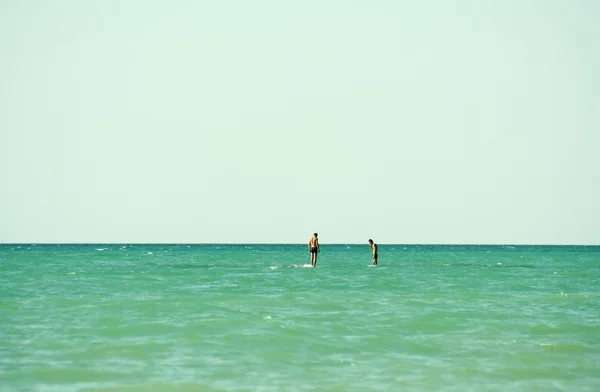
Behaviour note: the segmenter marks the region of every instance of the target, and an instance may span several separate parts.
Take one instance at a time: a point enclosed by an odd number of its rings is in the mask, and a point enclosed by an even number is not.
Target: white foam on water
[[[148,255],[152,255],[154,253],[150,252],[147,252]]]
[[[98,248],[94,250],[98,251],[103,251],[107,249],[108,248]]]
[[[271,320],[272,319],[270,315],[268,315],[263,318],[266,320]]]
[[[269,269],[271,270],[275,270],[279,268],[278,266],[270,266]]]
[[[68,275],[74,275],[77,273],[75,272],[69,272]]]

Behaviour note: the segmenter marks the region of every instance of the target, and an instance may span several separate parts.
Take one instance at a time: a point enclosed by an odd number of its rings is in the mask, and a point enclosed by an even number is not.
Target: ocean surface
[[[316,268],[307,268],[309,257],[306,245],[147,245],[143,244],[71,245],[6,245],[0,245],[0,391],[503,391],[600,391],[600,246],[473,246],[379,245],[379,266],[372,266],[369,245],[323,245]]]

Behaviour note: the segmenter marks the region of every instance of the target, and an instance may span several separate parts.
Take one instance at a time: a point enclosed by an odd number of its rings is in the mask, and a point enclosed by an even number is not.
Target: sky
[[[600,244],[600,2],[589,0],[340,1],[194,1],[190,0],[158,1],[0,0],[0,243],[305,243],[315,231],[323,243],[365,243],[370,237],[380,243],[421,244]]]

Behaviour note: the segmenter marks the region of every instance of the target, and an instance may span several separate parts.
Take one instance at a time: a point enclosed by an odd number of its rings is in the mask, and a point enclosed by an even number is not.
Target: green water
[[[600,391],[600,291],[600,247],[422,246],[380,245],[379,267],[370,266],[370,250],[367,245],[322,245],[317,268],[304,268],[310,259],[305,245],[0,245],[0,391],[479,391]]]

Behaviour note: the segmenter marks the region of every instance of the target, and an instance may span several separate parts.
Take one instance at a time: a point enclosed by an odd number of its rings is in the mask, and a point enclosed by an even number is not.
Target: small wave
[[[312,268],[312,265],[310,264],[294,264],[290,267],[295,268]]]
[[[275,270],[279,268],[278,266],[270,266],[269,269],[271,270]]]
[[[578,344],[562,343],[542,342],[538,346],[552,349],[553,351],[574,352],[579,352],[586,351],[588,347]]]
[[[74,275],[77,273],[75,272],[69,272],[68,275]]]
[[[108,249],[106,248],[97,248],[94,250],[99,251],[103,251]]]
[[[154,253],[150,252],[147,252],[148,255],[152,255]]]

